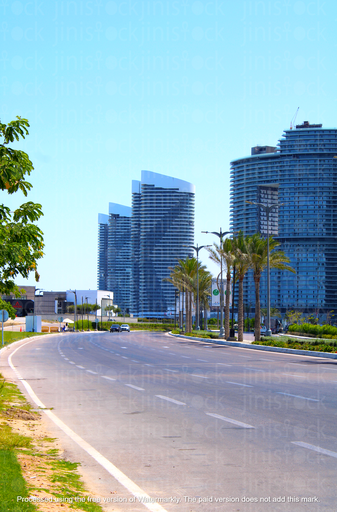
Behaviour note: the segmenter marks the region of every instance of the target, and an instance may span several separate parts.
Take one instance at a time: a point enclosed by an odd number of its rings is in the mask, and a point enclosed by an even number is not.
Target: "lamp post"
[[[35,302],[36,292],[39,291],[43,291],[43,289],[36,288],[34,291],[34,299],[33,316],[33,323],[32,332],[35,332],[35,304],[36,300]]]
[[[272,334],[270,327],[270,260],[269,239],[269,221],[270,213],[273,209],[283,205],[283,203],[276,203],[269,205],[265,205],[265,204],[248,201],[246,203],[258,206],[264,210],[266,214],[267,222],[267,325],[266,336],[271,336]]]
[[[74,309],[74,332],[76,331],[76,327],[77,313],[77,301],[76,290],[70,290],[68,291],[74,294],[75,311]]]
[[[199,247],[197,243],[196,247],[191,245],[186,247],[189,247],[195,250],[197,255],[197,299],[196,303],[197,307],[196,314],[196,330],[200,330],[200,325],[199,317],[200,317],[199,313],[200,309],[199,300],[199,273],[198,256],[199,252],[202,248],[209,247],[211,246],[209,245],[204,245]]]
[[[220,331],[219,335],[224,336],[223,316],[224,302],[223,286],[222,269],[222,253],[221,251],[220,254],[220,268],[221,272],[220,273],[221,277],[220,282]],[[216,232],[202,231],[202,233],[210,233],[215,235],[219,237],[220,241],[220,248],[222,252],[222,250],[223,237],[228,234],[232,232],[230,231],[222,232],[222,228],[220,226],[220,231]]]
[[[88,298],[90,297],[85,297],[86,301],[86,305],[87,319],[87,330],[90,331],[89,326],[89,320],[88,305]]]

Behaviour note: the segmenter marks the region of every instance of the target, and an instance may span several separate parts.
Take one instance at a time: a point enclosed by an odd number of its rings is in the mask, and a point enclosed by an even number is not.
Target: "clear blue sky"
[[[318,0],[178,1],[30,0],[14,1],[0,0],[0,67],[1,121],[7,123],[18,115],[30,120],[30,136],[19,146],[29,154],[35,168],[30,180],[34,186],[28,200],[42,203],[44,216],[40,224],[45,236],[45,256],[39,265],[41,280],[38,286],[47,290],[95,289],[97,281],[97,213],[108,213],[108,202],[131,205],[131,181],[140,179],[141,170],[150,170],[192,182],[196,187],[195,242],[200,245],[215,242],[210,235],[201,235],[202,230],[216,231],[229,229],[230,161],[249,154],[251,146],[258,144],[275,145],[300,106],[296,122],[322,123],[326,127],[336,127],[336,29],[337,5],[334,0]],[[19,193],[9,198],[3,194],[3,202],[13,207],[24,200]],[[203,262],[215,273],[204,251]]]

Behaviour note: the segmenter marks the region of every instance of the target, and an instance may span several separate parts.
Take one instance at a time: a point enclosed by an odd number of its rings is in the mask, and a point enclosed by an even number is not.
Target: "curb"
[[[337,353],[321,352],[287,348],[248,344],[243,342],[231,342],[223,340],[224,341],[202,338],[197,338],[188,336],[180,335],[169,333],[171,336],[200,342],[217,344],[218,345],[230,346],[248,349],[266,351],[285,353],[299,355],[304,355],[313,357],[317,357],[333,359],[337,359]]]

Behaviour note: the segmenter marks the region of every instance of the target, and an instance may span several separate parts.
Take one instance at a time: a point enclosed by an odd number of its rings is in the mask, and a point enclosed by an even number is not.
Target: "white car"
[[[127,324],[121,324],[121,331],[126,331],[130,332],[130,326]]]
[[[262,325],[260,329],[261,334],[266,334],[267,330],[267,327],[263,325]]]

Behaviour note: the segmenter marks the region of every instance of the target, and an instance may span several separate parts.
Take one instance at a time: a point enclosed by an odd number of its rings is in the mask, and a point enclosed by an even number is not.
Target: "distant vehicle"
[[[121,332],[121,328],[119,324],[112,324],[110,328],[110,332]]]
[[[122,331],[126,331],[130,332],[130,326],[127,324],[123,324],[120,326],[120,330]]]
[[[262,325],[260,329],[261,334],[266,334],[267,330],[267,327],[263,325]]]

